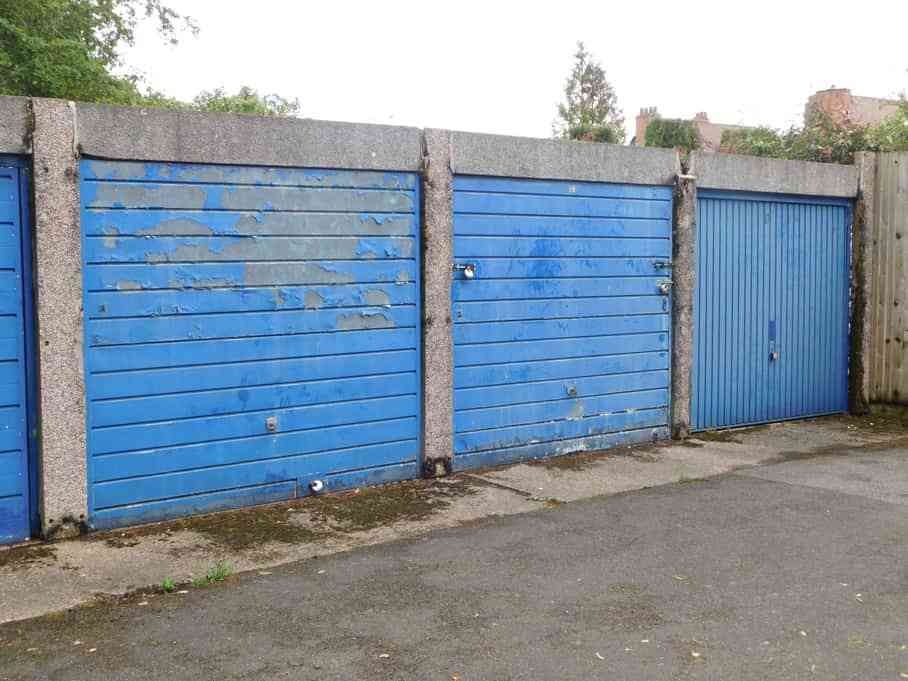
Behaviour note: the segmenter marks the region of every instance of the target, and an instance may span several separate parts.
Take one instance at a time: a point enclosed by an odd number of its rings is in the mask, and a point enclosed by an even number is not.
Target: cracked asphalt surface
[[[415,539],[384,544],[238,576],[221,584],[180,594],[137,594],[50,616],[0,626],[0,680],[257,679],[439,679],[448,681],[570,679],[898,680],[908,678],[908,450],[894,448],[791,461],[727,475],[569,503],[531,513],[490,518]]]

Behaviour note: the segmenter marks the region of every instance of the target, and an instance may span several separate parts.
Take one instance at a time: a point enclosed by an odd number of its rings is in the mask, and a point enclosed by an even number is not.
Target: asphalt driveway
[[[0,626],[0,679],[194,679],[437,679],[451,681],[526,679],[856,679],[908,679],[908,450],[880,448],[784,462],[705,480],[694,480],[611,496],[588,499],[522,514],[490,518],[416,538],[303,561],[182,594],[139,594],[56,615]]]

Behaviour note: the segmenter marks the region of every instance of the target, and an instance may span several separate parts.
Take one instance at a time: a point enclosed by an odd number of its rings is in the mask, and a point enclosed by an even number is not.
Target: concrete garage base
[[[172,581],[181,590],[192,591],[191,580],[205,575],[214,564],[225,561],[233,572],[266,571],[276,565],[337,553],[358,547],[425,535],[439,528],[462,526],[487,518],[549,509],[577,500],[669,484],[695,484],[708,477],[736,471],[771,480],[797,478],[803,484],[813,476],[824,476],[828,489],[856,490],[873,498],[905,504],[904,494],[881,487],[860,474],[864,465],[856,455],[847,476],[823,463],[831,458],[906,444],[908,430],[899,419],[872,417],[836,417],[700,435],[681,443],[664,443],[576,455],[449,477],[359,490],[352,493],[224,513],[45,544],[34,544],[0,551],[0,623],[25,619],[91,602],[101,596],[115,596]]]

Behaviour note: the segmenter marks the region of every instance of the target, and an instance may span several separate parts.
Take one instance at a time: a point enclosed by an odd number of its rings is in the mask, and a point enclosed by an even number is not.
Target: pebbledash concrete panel
[[[857,195],[859,172],[857,166],[796,161],[717,153],[692,152],[690,163],[691,172],[695,175],[698,189],[706,189],[811,196],[853,198]]]
[[[81,164],[90,527],[105,528],[301,496],[311,493],[417,477],[420,471],[421,389],[420,334],[420,182],[414,173],[119,162],[85,159]]]
[[[138,108],[80,104],[77,108],[77,141],[80,152],[89,157],[213,164],[237,164],[271,166],[402,171],[420,171],[423,163],[422,132],[418,128],[323,121],[290,117],[269,117],[233,114],[206,114]]]
[[[564,181],[527,180],[454,175],[454,250],[456,273],[453,286],[454,354],[454,469],[466,469],[669,437],[672,225],[672,190],[668,187]]]
[[[652,185],[672,185],[680,168],[676,150],[633,147],[619,145],[459,132],[450,132],[451,146],[451,170],[455,174],[540,179],[555,179]]]
[[[0,96],[0,154],[11,154],[20,155],[29,153],[30,149],[29,142],[29,113],[28,109],[29,99],[22,97]]]

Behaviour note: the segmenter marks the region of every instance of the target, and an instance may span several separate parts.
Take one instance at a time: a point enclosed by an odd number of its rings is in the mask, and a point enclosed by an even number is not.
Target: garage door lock
[[[462,271],[466,279],[473,279],[476,273],[476,269],[475,264],[471,263],[467,263],[465,264],[454,264],[452,268],[455,271]]]
[[[673,282],[670,280],[664,280],[657,283],[658,290],[661,295],[667,295],[670,293]]]

